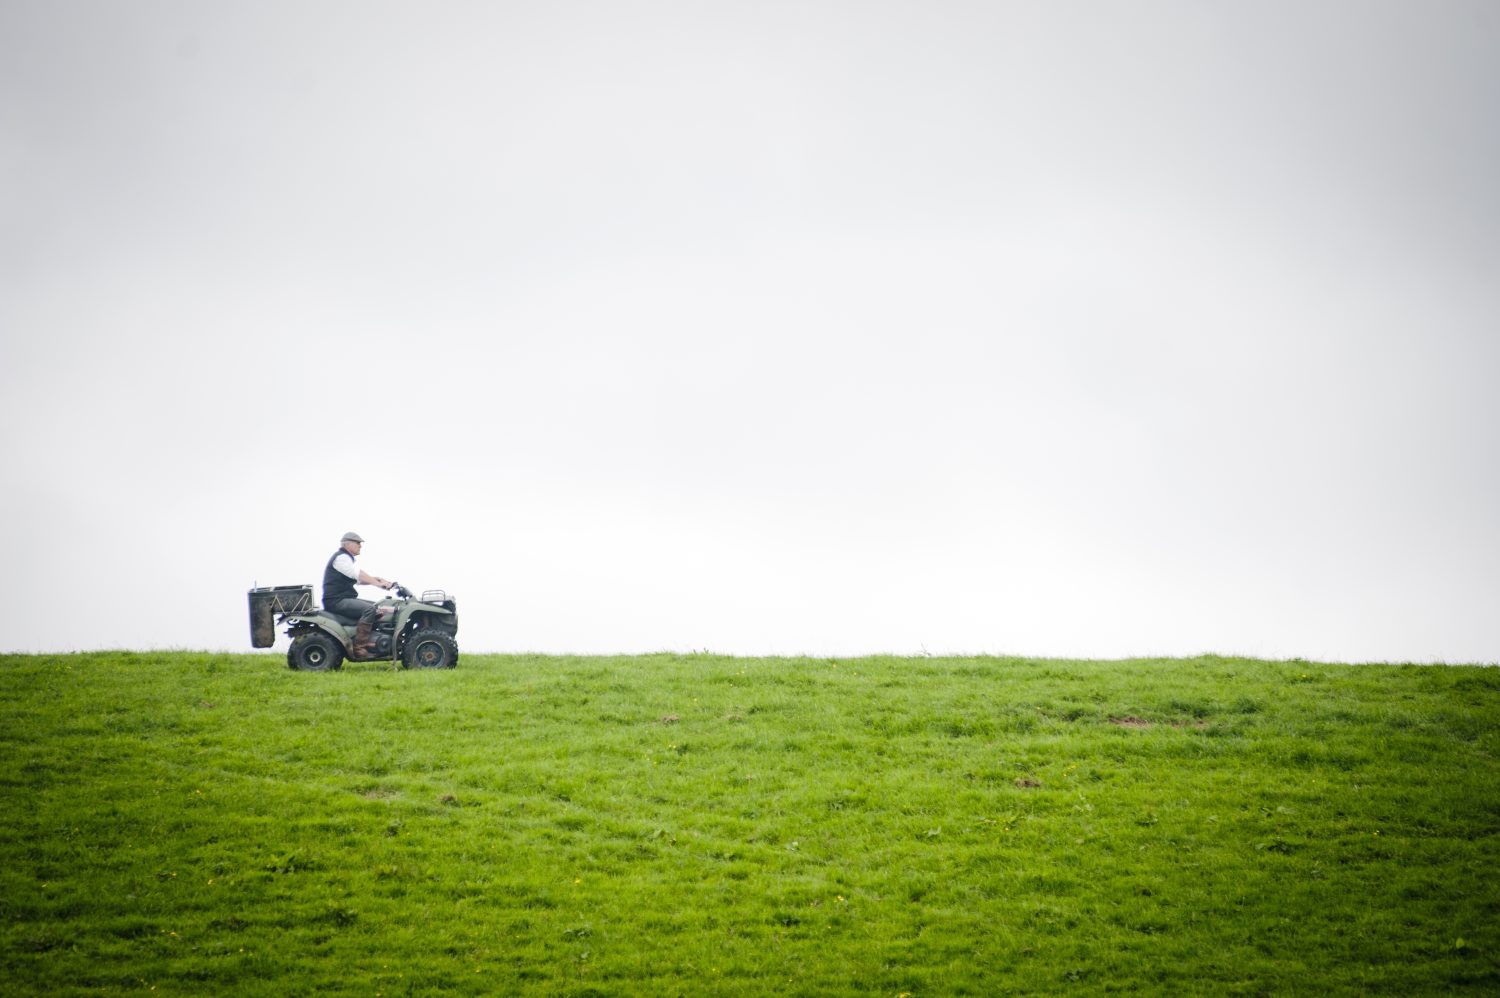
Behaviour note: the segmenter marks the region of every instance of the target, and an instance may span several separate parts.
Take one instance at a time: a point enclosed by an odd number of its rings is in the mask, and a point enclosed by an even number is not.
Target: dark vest
[[[335,606],[339,600],[357,598],[354,581],[335,569],[334,560],[341,555],[349,554],[341,547],[329,560],[325,569],[322,588],[323,596],[323,605],[325,609]]]

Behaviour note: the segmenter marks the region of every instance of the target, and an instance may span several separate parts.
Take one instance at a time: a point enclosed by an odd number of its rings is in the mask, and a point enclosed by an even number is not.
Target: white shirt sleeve
[[[334,569],[357,583],[359,579],[359,573],[353,558],[346,551],[336,556],[333,562]]]

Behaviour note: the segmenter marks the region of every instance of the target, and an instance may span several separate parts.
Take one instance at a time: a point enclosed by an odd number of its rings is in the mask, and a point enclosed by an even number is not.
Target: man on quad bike
[[[357,567],[354,560],[362,550],[363,538],[352,530],[343,535],[340,547],[328,561],[323,578],[323,608],[328,611],[359,619],[353,643],[353,653],[358,658],[368,657],[373,651],[372,630],[376,615],[376,603],[358,598],[355,584],[374,586],[390,591],[393,584],[390,580],[370,575]]]

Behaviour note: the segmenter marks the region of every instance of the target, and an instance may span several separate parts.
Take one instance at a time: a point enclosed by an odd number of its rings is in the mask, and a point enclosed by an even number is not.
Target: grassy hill
[[[156,993],[986,995],[1008,992],[1493,993],[1500,989],[1500,670],[1472,667],[1349,666],[1213,658],[1100,662],[1005,659],[740,659],[708,655],[619,657],[465,656],[456,671],[423,673],[352,664],[335,674],[290,673],[277,656],[170,653],[0,656],[0,986],[8,994]]]

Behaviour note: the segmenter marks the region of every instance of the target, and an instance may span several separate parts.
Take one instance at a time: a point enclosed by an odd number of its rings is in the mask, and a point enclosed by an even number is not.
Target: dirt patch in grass
[[[1120,727],[1134,729],[1145,729],[1153,727],[1153,722],[1138,717],[1130,716],[1116,718],[1110,718],[1108,722]]]

